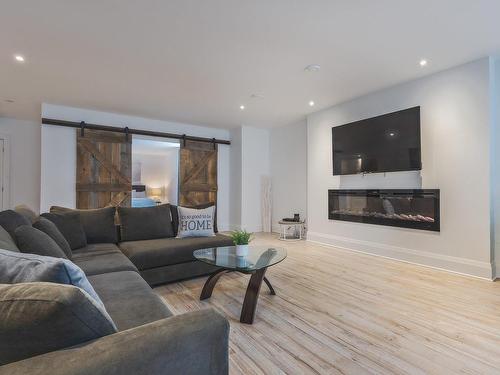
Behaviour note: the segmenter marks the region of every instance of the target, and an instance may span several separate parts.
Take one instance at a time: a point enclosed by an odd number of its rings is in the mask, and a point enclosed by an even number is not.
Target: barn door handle
[[[85,122],[83,121],[81,121],[80,124],[80,136],[83,137],[84,137]]]

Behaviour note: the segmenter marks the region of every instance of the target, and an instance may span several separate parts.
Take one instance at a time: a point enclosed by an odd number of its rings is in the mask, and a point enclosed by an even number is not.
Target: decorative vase
[[[248,244],[243,244],[245,245],[236,245],[236,256],[242,257],[247,255],[248,254],[248,250],[249,246]]]

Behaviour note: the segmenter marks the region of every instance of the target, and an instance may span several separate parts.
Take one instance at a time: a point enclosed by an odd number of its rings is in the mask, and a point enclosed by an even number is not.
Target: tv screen
[[[333,167],[333,175],[338,175],[417,170],[421,170],[420,129],[420,107],[415,107],[335,127],[332,128]]]

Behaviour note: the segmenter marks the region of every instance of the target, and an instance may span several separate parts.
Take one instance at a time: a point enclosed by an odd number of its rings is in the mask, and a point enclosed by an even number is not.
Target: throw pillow
[[[15,238],[15,232],[14,234],[16,228],[22,225],[31,225],[30,221],[20,214],[12,210],[7,210],[0,212],[0,225],[9,233],[12,238]]]
[[[131,241],[170,237],[174,237],[169,204],[165,204],[153,207],[130,208],[124,207],[117,207],[121,228],[121,241]]]
[[[184,207],[190,208],[201,209],[207,208],[213,206],[215,206],[214,215],[214,222],[213,226],[215,234],[216,233],[218,233],[217,222],[217,208],[215,204],[216,203],[211,202],[197,205],[193,205],[183,206]],[[169,206],[171,207],[171,213],[174,232],[174,235],[177,236],[178,232],[179,220],[178,211],[178,207],[174,205]]]
[[[49,220],[54,223],[65,238],[69,244],[72,250],[84,247],[87,245],[87,241],[85,233],[78,213],[74,212],[69,212],[65,213],[43,213],[41,216]]]
[[[192,237],[202,237],[215,236],[213,225],[214,221],[214,217],[215,205],[204,209],[196,209],[183,207],[179,206],[178,208],[179,224],[177,238]]]
[[[38,355],[73,346],[117,332],[116,327],[106,310],[101,306],[83,290],[74,286],[49,283],[38,282],[34,283],[24,283],[9,285],[0,285],[0,338],[0,366],[9,363]]]
[[[86,237],[88,243],[118,243],[116,226],[115,225],[115,219],[116,207],[108,207],[96,209],[73,209],[57,206],[53,206],[49,209],[51,213],[59,213],[63,214],[69,212],[74,212],[78,214],[84,230]]]
[[[18,252],[20,251],[13,239],[10,235],[4,228],[0,226],[0,248],[3,249]]]
[[[25,253],[42,255],[51,257],[68,259],[66,255],[55,241],[47,234],[39,230],[28,225],[22,225],[15,230],[17,246],[21,252]]]
[[[14,209],[14,211],[18,213],[24,217],[32,223],[35,221],[38,215],[28,206],[24,204],[20,204],[22,205],[17,205]]]
[[[30,226],[24,225],[17,228],[15,232],[17,244],[22,253],[36,254],[44,256],[48,256],[58,258],[63,258],[67,259],[66,255],[53,239],[45,233]]]
[[[68,259],[72,259],[72,251],[70,246],[68,242],[53,222],[43,217],[39,217],[33,224],[33,227],[45,233],[55,241],[65,254]]]
[[[104,306],[101,300],[89,282],[84,272],[76,265],[67,259],[26,253],[20,253],[4,250],[0,250],[0,284],[9,284],[31,282],[49,282],[63,284],[73,285],[84,290],[101,305]]]

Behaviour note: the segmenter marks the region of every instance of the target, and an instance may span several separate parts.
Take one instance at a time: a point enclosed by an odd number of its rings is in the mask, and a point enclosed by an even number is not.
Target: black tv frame
[[[332,127],[332,173],[334,176],[353,175],[361,175],[377,173],[404,172],[402,171],[417,171],[422,170],[421,145],[421,129],[420,122],[421,118],[420,113],[420,106],[416,106],[414,107],[406,108],[401,110],[395,111],[372,117],[366,118],[341,125]],[[418,107],[418,120],[419,124],[418,131],[418,147],[420,154],[420,164],[417,168],[403,169],[378,170],[376,171],[365,171],[357,173],[338,173],[336,174],[334,169],[335,163],[335,151],[333,139],[333,135],[334,129],[350,126],[368,120],[376,119],[385,116],[394,114],[408,110],[416,109]]]

